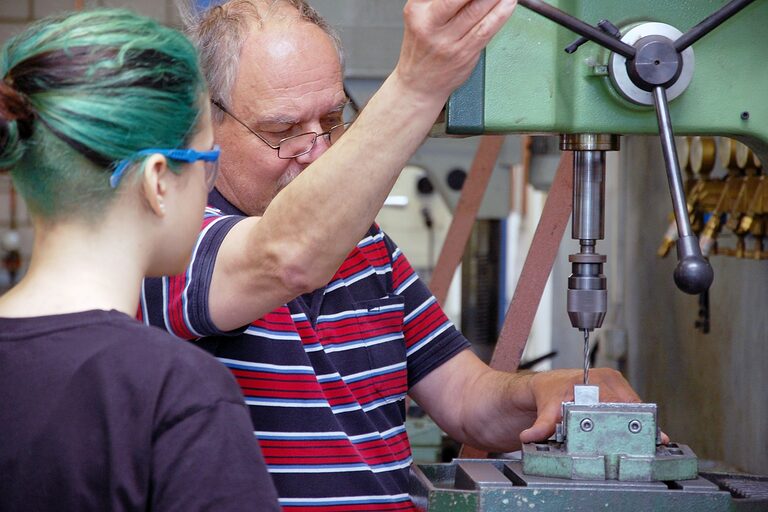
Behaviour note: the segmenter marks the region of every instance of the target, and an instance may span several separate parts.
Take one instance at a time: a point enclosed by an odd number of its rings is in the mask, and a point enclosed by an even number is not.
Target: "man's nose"
[[[296,158],[297,162],[304,164],[310,164],[320,157],[330,146],[329,136],[325,135],[318,135],[313,148],[307,153]],[[321,130],[319,126],[316,129]]]

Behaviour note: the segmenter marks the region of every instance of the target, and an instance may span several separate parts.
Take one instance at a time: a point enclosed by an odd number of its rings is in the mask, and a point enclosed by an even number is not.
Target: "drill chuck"
[[[607,298],[606,277],[603,273],[603,265],[606,260],[606,256],[601,254],[584,252],[570,255],[569,260],[572,264],[572,275],[568,278],[567,307],[568,315],[573,327],[584,330],[592,330],[601,327],[607,310]]]

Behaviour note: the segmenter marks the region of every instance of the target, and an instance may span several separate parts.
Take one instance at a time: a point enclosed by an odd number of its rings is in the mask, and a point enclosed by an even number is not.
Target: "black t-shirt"
[[[260,453],[240,391],[231,374],[215,359],[193,346],[154,328],[149,328],[117,311],[89,311],[80,313],[20,319],[0,318],[0,511],[121,511],[170,510],[189,511],[279,510],[276,494]]]

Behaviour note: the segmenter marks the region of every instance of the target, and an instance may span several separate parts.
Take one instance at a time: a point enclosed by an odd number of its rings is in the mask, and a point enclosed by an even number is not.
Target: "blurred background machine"
[[[456,509],[456,499],[463,500],[464,510],[494,510],[528,508],[540,510],[592,510],[611,506],[625,510],[768,510],[768,478],[700,473],[696,456],[687,445],[659,445],[656,404],[599,404],[597,387],[588,386],[589,334],[602,326],[608,307],[607,279],[602,270],[607,258],[597,251],[597,241],[604,239],[606,152],[619,150],[619,134],[658,133],[674,213],[659,253],[665,255],[676,245],[675,285],[685,293],[700,296],[700,306],[708,307],[707,295],[715,273],[706,257],[718,250],[715,240],[724,224],[738,236],[736,247],[722,253],[745,257],[745,236],[753,235],[752,258],[762,259],[760,158],[768,155],[768,105],[752,80],[768,85],[768,70],[752,73],[750,63],[768,42],[760,27],[768,20],[768,3],[753,0],[664,2],[653,1],[621,2],[518,0],[528,11],[517,15],[487,49],[472,78],[448,100],[444,129],[451,134],[560,132],[560,149],[573,153],[561,160],[560,174],[572,166],[572,183],[555,178],[553,186],[572,190],[572,238],[579,241],[579,252],[568,256],[572,269],[568,282],[566,306],[571,325],[584,335],[584,386],[576,386],[574,402],[563,403],[563,419],[553,440],[523,446],[521,458],[507,463],[460,458],[447,465],[414,468],[413,485],[422,507],[431,510]],[[730,174],[715,187],[700,166],[701,181],[683,181],[675,133],[688,135],[717,134],[744,140],[751,149],[723,138],[724,160]],[[515,370],[499,352],[521,350],[514,339],[505,344],[504,331],[491,364],[500,369]],[[562,226],[562,212],[540,222],[556,231]],[[704,215],[700,206],[707,197],[718,197]],[[693,141],[685,138],[682,152],[684,159]],[[600,19],[596,27],[581,20]],[[469,449],[473,457],[486,455]]]

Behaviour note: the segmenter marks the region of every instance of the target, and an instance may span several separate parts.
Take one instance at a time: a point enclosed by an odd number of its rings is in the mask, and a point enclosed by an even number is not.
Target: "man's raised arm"
[[[516,0],[409,0],[404,10],[405,30],[401,53],[397,66],[342,138],[275,197],[261,218],[252,217],[240,222],[227,234],[218,253],[211,282],[208,302],[211,319],[218,329],[225,331],[245,325],[291,299],[325,285],[349,252],[367,231],[408,159],[421,143],[453,90],[464,82],[474,67],[483,48],[511,15]]]

